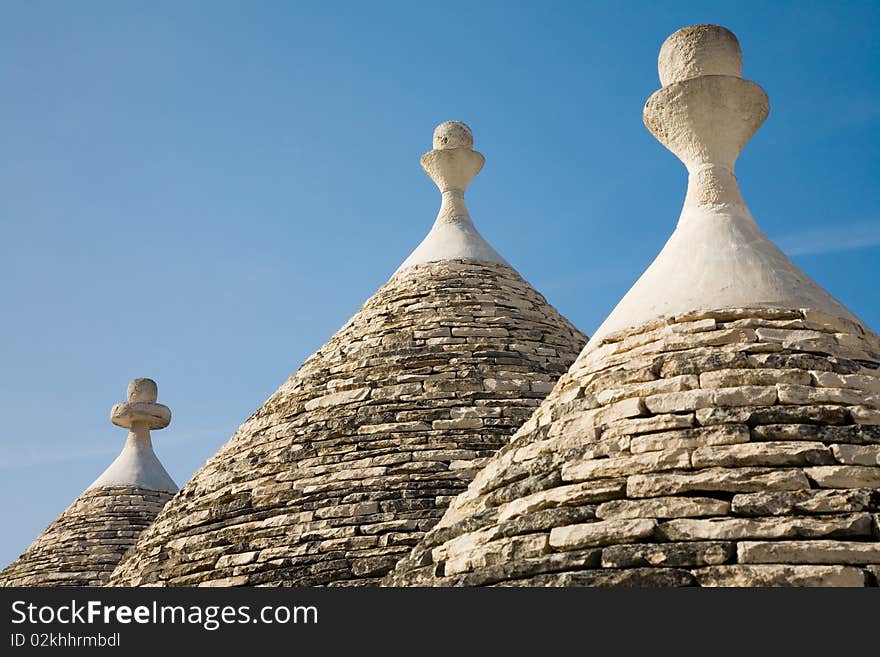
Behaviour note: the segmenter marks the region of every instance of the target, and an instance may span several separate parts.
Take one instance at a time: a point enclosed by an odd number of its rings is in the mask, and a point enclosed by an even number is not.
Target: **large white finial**
[[[168,426],[171,419],[171,412],[168,407],[157,403],[157,384],[153,380],[146,378],[138,378],[129,383],[127,391],[127,401],[113,406],[110,413],[111,422],[118,426],[130,429],[125,445],[121,453],[107,469],[89,488],[108,486],[131,486],[154,490],[177,492],[178,488],[153,452],[150,430],[159,430]]]
[[[769,114],[769,103],[766,93],[756,83],[742,79],[742,57],[738,41],[731,32],[720,26],[699,25],[681,29],[669,37],[661,48],[658,67],[662,88],[653,94],[646,104],[643,115],[645,124],[655,137],[684,162],[690,174],[686,205],[743,204],[734,173],[734,164],[741,151]]]
[[[737,38],[723,26],[697,25],[676,31],[661,46],[658,67],[662,87],[647,100],[643,114],[645,125],[663,145],[683,161],[689,173],[688,190],[677,227],[660,254],[615,308],[590,341],[590,345],[598,345],[605,334],[642,325],[656,318],[704,310],[765,307],[792,309],[810,308],[855,321],[855,317],[787,258],[756,225],[740,193],[734,168],[738,155],[769,114],[769,100],[759,85],[742,78],[742,56]]]
[[[421,157],[421,165],[441,191],[441,207],[433,227],[424,240],[399,268],[398,272],[417,264],[440,260],[467,259],[507,264],[505,260],[489,245],[476,229],[470,217],[464,198],[465,189],[484,165],[485,160],[482,154],[473,150],[473,135],[469,127],[462,122],[448,121],[437,126],[433,135],[433,149]]]

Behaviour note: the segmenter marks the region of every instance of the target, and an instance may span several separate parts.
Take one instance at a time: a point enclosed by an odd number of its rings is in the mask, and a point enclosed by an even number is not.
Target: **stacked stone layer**
[[[485,458],[493,454],[534,411],[587,341],[508,265],[452,260],[414,266],[397,274],[323,347],[308,360],[237,432],[173,499],[112,576],[115,585],[308,585],[377,583],[439,519],[451,498],[463,491]]]
[[[88,489],[49,526],[19,558],[0,573],[0,586],[97,586],[105,584],[114,568],[144,529],[150,524],[171,497],[173,493],[126,486],[108,486]]]
[[[640,586],[877,586],[880,566],[880,339],[858,324],[812,311],[757,308],[690,313],[612,335],[586,350],[541,407],[452,504],[442,520],[385,580],[389,585]]]

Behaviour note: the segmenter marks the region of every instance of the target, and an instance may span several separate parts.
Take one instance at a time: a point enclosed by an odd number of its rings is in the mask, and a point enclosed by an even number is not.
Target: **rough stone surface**
[[[865,573],[858,568],[843,566],[808,566],[807,565],[742,565],[716,566],[693,571],[700,586],[717,587],[859,587],[865,586]]]
[[[150,490],[133,487],[100,487],[88,489],[49,526],[18,559],[0,573],[0,586],[103,586],[126,551],[133,545],[140,534],[152,521],[171,497],[171,492]]]
[[[873,464],[878,444],[874,427],[858,423],[850,400],[840,397],[837,404],[816,404],[810,394],[801,405],[761,398],[758,406],[713,406],[694,411],[694,398],[720,399],[714,384],[723,386],[725,400],[744,401],[731,391],[730,349],[744,355],[737,369],[750,374],[739,377],[745,387],[781,379],[780,366],[788,380],[839,383],[836,378],[813,378],[812,373],[866,369],[880,374],[879,338],[853,324],[847,338],[834,337],[850,351],[855,341],[864,348],[859,366],[835,353],[821,355],[794,345],[772,352],[754,351],[761,341],[732,344],[711,338],[712,328],[702,323],[699,346],[647,347],[687,334],[684,318],[668,318],[587,348],[533,416],[481,471],[467,491],[454,499],[441,522],[422,541],[436,547],[426,552],[418,546],[383,581],[389,585],[616,586],[632,585],[769,586],[874,586],[873,566],[880,535],[880,465]],[[540,557],[481,567],[497,553],[482,547],[480,536],[495,540],[516,536],[547,537]],[[769,330],[776,324],[807,321],[811,311],[754,309],[721,310],[713,313],[714,331],[723,331],[728,322],[758,321]],[[693,391],[658,393],[664,372],[679,378],[687,357],[704,369],[722,365],[723,376],[698,377],[704,397],[686,394]],[[455,576],[436,577],[445,567],[444,546],[468,543],[467,571],[455,564]],[[599,560],[553,561],[552,556],[600,549]],[[652,407],[639,402],[659,394],[678,401]],[[556,513],[514,526],[514,521],[552,512]],[[644,382],[643,362],[655,378]],[[578,517],[561,511],[579,508]]]
[[[740,542],[737,548],[739,563],[750,563],[831,564],[880,564],[880,542],[872,542],[868,543],[851,541],[808,540],[804,541],[757,542]]]
[[[772,516],[794,514],[825,514],[846,513],[880,509],[880,491],[868,489],[861,490],[857,489],[825,490],[810,489],[790,492],[763,492],[737,495],[733,496],[731,507],[734,514],[744,516]]]
[[[113,585],[194,585],[222,580],[227,585],[346,585],[375,583],[437,522],[449,501],[463,490],[486,457],[492,455],[533,412],[585,343],[585,339],[509,266],[485,262],[444,260],[409,267],[392,277],[335,336],[295,372],[178,493],[114,573]],[[495,568],[503,557],[536,558],[518,538],[507,545],[487,542],[486,554],[461,555],[456,569]],[[499,505],[541,490],[517,485],[518,474],[494,498]],[[510,516],[571,501],[535,500]]]
[[[601,565],[605,568],[630,568],[652,566],[677,567],[692,567],[724,564],[735,556],[735,544],[731,542],[688,542],[684,543],[662,543],[619,545],[602,549]]]

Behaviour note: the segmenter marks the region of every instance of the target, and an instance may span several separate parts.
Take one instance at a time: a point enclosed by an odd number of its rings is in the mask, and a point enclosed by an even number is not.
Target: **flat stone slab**
[[[705,587],[863,587],[866,583],[865,573],[859,568],[844,566],[810,565],[724,565],[697,569],[692,571],[699,585]]]
[[[690,492],[753,492],[767,490],[788,490],[809,489],[811,485],[801,470],[793,469],[742,468],[708,468],[694,473],[670,473],[634,475],[627,478],[627,495],[636,498],[653,497]]]
[[[733,514],[749,516],[776,516],[796,513],[801,514],[819,514],[848,513],[876,509],[880,508],[880,491],[868,489],[813,489],[809,490],[774,492],[762,492],[734,495],[731,505]]]
[[[762,539],[832,537],[867,537],[871,535],[871,515],[866,513],[824,517],[726,518],[700,519],[680,519],[663,522],[658,526],[658,534],[670,541]]]
[[[603,548],[601,562],[603,567],[614,568],[627,568],[653,566],[671,567],[720,565],[732,559],[736,552],[736,544],[732,542],[683,542],[681,543],[661,543],[620,545]]]
[[[633,542],[651,536],[657,527],[656,521],[645,519],[633,519],[631,520],[607,520],[555,528],[550,531],[550,546],[557,550],[569,550],[587,547],[594,547],[620,543]]]
[[[730,511],[730,502],[704,497],[659,497],[640,500],[616,500],[603,503],[596,508],[596,516],[601,519],[650,518],[676,518],[710,516],[726,516]]]
[[[809,540],[803,541],[754,542],[742,542],[737,545],[737,561],[742,563],[836,564],[880,564],[880,542],[864,542],[829,540]]]

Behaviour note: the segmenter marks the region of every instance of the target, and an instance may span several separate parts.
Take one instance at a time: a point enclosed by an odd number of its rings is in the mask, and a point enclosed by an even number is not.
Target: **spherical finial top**
[[[435,128],[433,135],[433,148],[436,150],[459,148],[473,148],[473,135],[471,130],[466,124],[456,121],[446,121]]]
[[[716,25],[696,25],[680,29],[667,38],[661,48],[658,61],[658,67],[661,84],[665,87],[676,82],[704,75],[722,75],[742,77],[742,56],[739,44],[735,35],[724,27]]]
[[[127,399],[131,402],[156,402],[157,398],[157,386],[156,382],[148,378],[138,378],[133,380],[128,384],[127,391]]]

